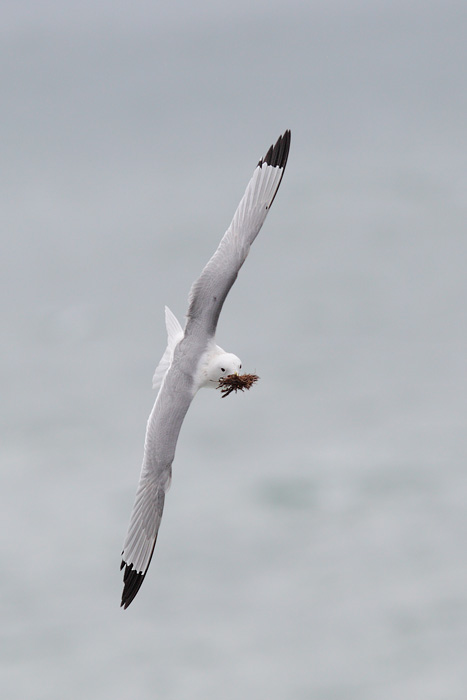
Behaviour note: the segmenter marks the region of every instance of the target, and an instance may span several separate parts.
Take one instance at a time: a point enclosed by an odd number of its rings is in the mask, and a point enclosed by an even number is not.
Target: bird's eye
[[[243,368],[242,367],[241,363],[239,366],[239,369]]]
[[[222,368],[221,366],[221,371],[224,372],[225,372],[225,368]]]

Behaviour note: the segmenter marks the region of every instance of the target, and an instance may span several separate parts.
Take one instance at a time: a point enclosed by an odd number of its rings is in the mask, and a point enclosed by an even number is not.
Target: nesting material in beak
[[[217,388],[221,388],[222,398],[223,398],[229,395],[233,391],[237,392],[239,390],[243,391],[247,388],[249,390],[254,383],[259,379],[259,376],[254,374],[246,374],[240,375],[236,374],[232,374],[225,377],[220,377]]]

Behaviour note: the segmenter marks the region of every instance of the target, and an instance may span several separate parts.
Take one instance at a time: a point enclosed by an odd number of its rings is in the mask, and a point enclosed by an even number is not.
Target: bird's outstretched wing
[[[215,252],[192,287],[190,292],[185,335],[192,333],[205,333],[210,337],[214,337],[218,320],[224,301],[238,274],[249,252],[251,246],[262,226],[280,185],[287,161],[290,145],[291,134],[288,129],[269,150],[259,162],[248,185],[231,223]]]
[[[170,487],[172,463],[174,458],[176,445],[183,420],[194,396],[193,380],[186,371],[186,365],[192,363],[185,347],[182,351],[177,346],[173,362],[164,379],[147,424],[143,463],[129,527],[123,547],[121,569],[125,568],[124,575],[124,586],[121,604],[125,609],[132,602],[143,582],[152,557],[162,516],[166,491]]]

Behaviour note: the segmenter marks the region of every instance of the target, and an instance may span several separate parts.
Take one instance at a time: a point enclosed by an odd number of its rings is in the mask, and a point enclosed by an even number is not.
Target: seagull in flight
[[[166,492],[169,488],[176,445],[183,420],[197,391],[203,387],[218,387],[221,379],[237,374],[243,365],[236,355],[224,351],[215,342],[216,327],[223,304],[263,224],[279,188],[286,166],[292,133],[288,129],[267,152],[257,165],[231,223],[216,251],[192,286],[184,331],[170,310],[166,306],[165,313],[168,342],[167,347],[153,377],[153,387],[159,391],[147,423],[142,469],[127,534],[123,546],[121,567],[124,585],[121,604],[125,610],[131,604],[144,580],[154,551],[163,511]]]

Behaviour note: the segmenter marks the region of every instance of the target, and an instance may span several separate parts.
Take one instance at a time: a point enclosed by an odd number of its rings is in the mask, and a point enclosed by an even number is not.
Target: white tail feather
[[[175,348],[182,338],[184,334],[181,326],[177,319],[170,309],[166,305],[165,310],[165,318],[167,333],[167,347],[154,373],[152,384],[155,390],[159,390],[163,380],[171,364]]]

